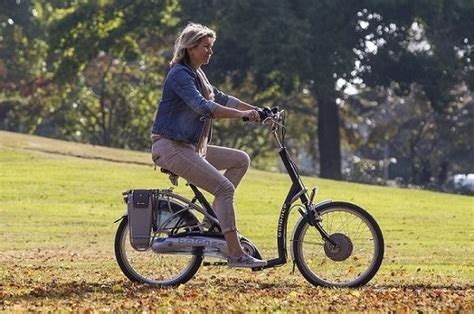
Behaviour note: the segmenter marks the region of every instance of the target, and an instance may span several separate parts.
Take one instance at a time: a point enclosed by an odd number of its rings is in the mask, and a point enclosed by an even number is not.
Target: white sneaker
[[[267,265],[267,262],[262,260],[257,259],[245,253],[238,257],[228,257],[228,266],[231,267],[253,268],[257,268],[262,267]]]

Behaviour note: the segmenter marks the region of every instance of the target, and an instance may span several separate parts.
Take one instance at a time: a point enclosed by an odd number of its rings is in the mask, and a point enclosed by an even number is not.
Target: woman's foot
[[[227,262],[228,260],[228,266],[231,267],[254,268],[259,268],[267,265],[267,262],[262,260],[257,259],[245,253],[240,256],[234,257],[228,257]]]

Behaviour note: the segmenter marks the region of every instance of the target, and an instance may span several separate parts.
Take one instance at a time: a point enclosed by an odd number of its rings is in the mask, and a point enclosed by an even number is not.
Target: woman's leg
[[[152,146],[152,153],[153,159],[157,165],[173,172],[199,187],[215,195],[215,211],[220,224],[229,249],[229,254],[228,265],[232,267],[261,267],[267,264],[265,262],[254,258],[243,253],[243,251],[239,241],[235,224],[235,217],[233,205],[233,200],[235,188],[231,181],[220,173],[217,169],[204,159],[197,154],[193,146],[165,139],[161,139]],[[243,175],[233,175],[231,171],[231,177],[238,183]],[[245,169],[248,168],[248,163]]]
[[[217,169],[206,160],[199,156],[192,145],[177,142],[166,139],[161,139],[154,144],[152,149],[156,164],[171,171],[184,178],[193,184],[207,191],[215,196],[215,211],[228,245],[231,256],[237,256],[243,253],[239,242],[236,233],[235,217],[233,205],[234,192],[235,188],[231,181],[220,173]]]
[[[232,182],[236,189],[249,167],[250,163],[250,159],[247,153],[240,150],[229,148],[211,145],[209,145],[207,149],[206,160],[218,170],[225,170],[224,175],[227,178]]]
[[[207,146],[206,160],[218,170],[225,170],[224,176],[230,180],[236,188],[249,168],[250,160],[248,154],[240,150],[217,146],[211,145]],[[239,250],[234,250],[229,253],[233,256],[239,256],[242,254],[239,239],[236,231],[232,231],[224,234],[226,241],[231,249],[239,247]],[[216,206],[215,201],[212,207]]]
[[[240,150],[217,146],[209,145],[207,149],[206,160],[218,170],[225,170],[224,175],[227,178],[231,181],[236,189],[249,167],[250,163],[250,159],[248,155],[244,152]],[[215,206],[215,200],[212,205],[213,209]]]

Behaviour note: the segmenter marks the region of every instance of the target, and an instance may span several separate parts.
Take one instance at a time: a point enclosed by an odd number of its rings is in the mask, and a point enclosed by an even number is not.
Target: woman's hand
[[[226,107],[218,104],[214,104],[216,105],[216,109],[213,113],[213,117],[218,119],[223,118],[240,118],[244,120],[245,121],[260,121],[260,116],[258,112],[254,109],[243,110],[239,110],[232,108]]]
[[[245,120],[249,119],[247,120],[249,121],[256,122],[260,121],[260,117],[259,113],[255,110],[244,110],[246,111],[241,111],[242,115],[241,117]],[[246,118],[248,119],[245,119]]]

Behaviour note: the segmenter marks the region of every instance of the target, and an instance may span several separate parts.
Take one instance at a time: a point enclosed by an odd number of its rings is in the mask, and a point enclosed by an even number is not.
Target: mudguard
[[[332,200],[328,199],[329,200],[324,200],[314,205],[314,210],[319,211],[325,208],[328,204],[332,204],[333,202]],[[305,217],[301,216],[295,225],[295,226],[292,233],[291,239],[292,243],[294,240],[296,228],[302,223],[306,221]],[[294,255],[293,250],[291,245],[290,250],[290,254],[293,261],[294,259]]]

